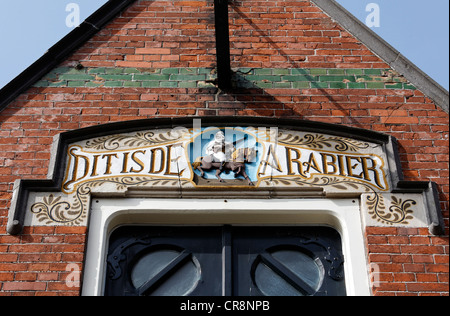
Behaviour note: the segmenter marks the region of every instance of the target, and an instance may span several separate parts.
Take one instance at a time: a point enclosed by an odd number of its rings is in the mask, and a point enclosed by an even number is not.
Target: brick
[[[444,284],[428,283],[408,283],[407,286],[408,290],[414,292],[448,292],[448,285]]]
[[[388,238],[385,236],[367,236],[367,242],[370,244],[388,244]]]
[[[134,75],[134,80],[139,81],[144,81],[155,80],[160,81],[165,80],[169,80],[170,75],[166,74],[136,74],[138,75]]]
[[[46,283],[42,282],[5,282],[3,285],[2,290],[5,291],[42,291],[46,289]]]
[[[418,124],[419,122],[419,118],[415,117],[389,117],[383,120],[383,122],[387,124]]]
[[[91,75],[81,74],[63,74],[65,75],[60,75],[59,78],[61,80],[72,80],[76,81],[89,80],[94,80],[95,78],[95,77]]]
[[[37,280],[42,281],[57,281],[59,278],[59,273],[55,272],[44,273],[42,272],[38,274]]]
[[[415,272],[424,273],[425,271],[425,265],[423,264],[404,264],[404,272]]]
[[[87,228],[85,227],[81,227],[57,226],[59,227],[55,227],[55,234],[85,234],[87,230]]]
[[[438,282],[438,278],[436,274],[416,274],[417,282]]]
[[[369,256],[370,262],[374,262],[372,263],[379,262],[383,262],[387,263],[392,261],[392,256],[387,254],[369,254]]]
[[[420,254],[440,254],[444,253],[444,251],[442,247],[434,246],[410,246],[402,245],[401,248],[403,253]]]
[[[171,49],[163,48],[137,48],[135,52],[135,53],[139,55],[152,54],[156,54],[160,55],[165,54],[169,54],[171,53]]]
[[[406,273],[395,273],[394,276],[394,281],[397,282],[412,282],[416,281],[416,278],[414,274]]]
[[[387,283],[380,283],[380,286],[375,290],[380,291],[405,291],[406,289],[406,284],[404,283],[398,283],[391,282]]]
[[[369,253],[383,253],[388,254],[386,253],[395,254],[401,253],[401,249],[400,246],[394,245],[369,245]]]
[[[392,262],[395,263],[411,263],[412,261],[412,256],[410,255],[392,255]]]
[[[119,67],[123,67],[130,68],[128,67],[143,68],[152,68],[153,64],[152,62],[145,62],[127,61],[117,61],[116,64]]]
[[[0,272],[0,282],[11,281],[15,280],[14,279],[14,273],[8,273]]]
[[[366,234],[369,235],[396,235],[397,233],[397,228],[383,227],[366,227]]]
[[[434,255],[435,263],[449,264],[449,256],[447,255]]]
[[[449,265],[447,264],[440,264],[442,265],[436,264],[432,265],[432,264],[426,266],[426,272],[431,273],[448,273],[449,269]]]
[[[409,244],[410,242],[410,241],[409,237],[405,236],[391,236],[389,237],[388,238],[388,243],[391,244]]]

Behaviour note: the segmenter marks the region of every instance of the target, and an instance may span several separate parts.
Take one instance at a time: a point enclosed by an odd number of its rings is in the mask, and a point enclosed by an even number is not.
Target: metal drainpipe
[[[214,0],[215,23],[216,43],[217,70],[218,76],[218,87],[222,90],[227,90],[231,88],[231,79],[232,75],[230,63],[230,50],[229,31],[228,8],[228,0]]]

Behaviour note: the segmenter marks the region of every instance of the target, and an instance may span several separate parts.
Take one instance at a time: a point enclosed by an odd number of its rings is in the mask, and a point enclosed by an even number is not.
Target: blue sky
[[[338,0],[336,1],[349,11],[359,19],[365,23],[367,16],[372,12],[366,12],[366,6],[371,3],[378,4],[380,16],[380,27],[370,27],[386,41],[420,68],[432,78],[448,90],[449,84],[449,0],[430,0],[426,1],[420,0]]]
[[[379,8],[379,27],[372,27],[372,29],[446,89],[449,90],[449,0],[429,0],[425,2],[421,0],[336,0],[364,23],[371,12],[366,12],[366,6],[371,3],[377,4]],[[80,20],[82,21],[108,0],[16,0],[0,2],[0,89],[45,53],[45,51],[73,29],[66,25],[66,19],[71,12],[66,12],[66,6],[71,3],[77,4],[80,10]]]
[[[71,3],[78,3],[80,11],[80,21],[83,21],[105,3],[108,0],[16,0],[10,1],[2,0],[0,4],[0,41],[1,45],[0,54],[0,88],[8,83],[39,58],[51,47],[74,28],[66,26],[66,18],[71,12],[66,12],[66,6]]]

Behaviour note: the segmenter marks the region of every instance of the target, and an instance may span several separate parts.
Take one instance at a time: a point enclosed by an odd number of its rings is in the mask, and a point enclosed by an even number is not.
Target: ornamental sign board
[[[346,183],[356,190],[389,191],[389,187],[386,159],[381,146],[345,138],[321,134],[288,131],[275,128],[214,128],[167,130],[152,130],[133,133],[113,135],[85,141],[71,145],[67,153],[67,167],[61,192],[72,194],[82,187],[102,186],[107,183],[114,183],[119,190],[132,186],[155,186],[164,184],[174,186],[186,186],[261,187],[269,185],[284,186],[294,185],[314,187],[331,185],[338,189],[347,190]]]
[[[141,128],[133,131],[110,133],[74,141],[67,140],[64,146],[57,142],[57,154],[53,155],[54,175],[59,166],[60,175],[50,190],[31,188],[24,189],[26,181],[16,183],[15,195],[10,213],[10,228],[22,220],[23,226],[58,225],[86,225],[92,197],[195,198],[287,198],[328,197],[359,198],[367,225],[410,225],[422,227],[434,222],[425,211],[429,203],[425,195],[416,189],[413,194],[404,194],[398,190],[399,177],[397,167],[388,143],[338,135],[331,128],[328,132],[287,128],[280,126],[201,126],[201,120],[194,120],[194,124],[175,127],[150,129]],[[25,194],[27,203],[21,202]],[[23,213],[22,219],[16,215]]]

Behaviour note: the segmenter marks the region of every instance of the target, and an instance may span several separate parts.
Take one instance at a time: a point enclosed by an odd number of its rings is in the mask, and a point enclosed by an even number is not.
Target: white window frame
[[[226,224],[248,226],[279,226],[286,225],[305,226],[318,225],[334,227],[340,234],[342,239],[342,249],[344,257],[344,267],[347,296],[366,296],[370,295],[369,279],[363,229],[358,199],[232,199],[228,200],[220,199],[166,199],[144,198],[93,198],[89,223],[87,247],[84,270],[82,296],[103,296],[108,243],[110,235],[115,228],[126,225],[152,225],[163,226],[167,225],[210,226]]]

